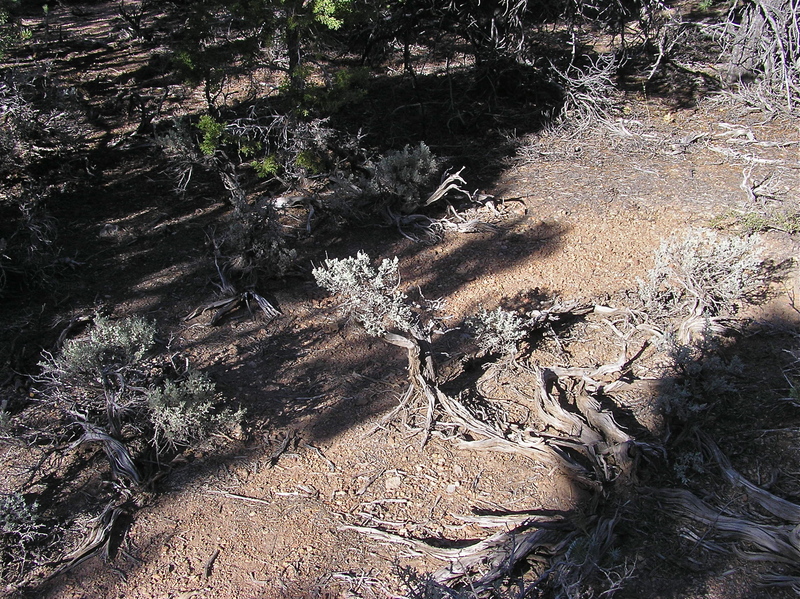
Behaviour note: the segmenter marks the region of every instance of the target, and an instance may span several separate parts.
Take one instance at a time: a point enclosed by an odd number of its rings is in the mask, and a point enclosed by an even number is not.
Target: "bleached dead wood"
[[[723,515],[719,510],[712,507],[689,491],[681,489],[658,489],[654,494],[664,507],[676,515],[686,517],[708,527],[720,536],[727,539],[752,544],[757,550],[756,559],[764,560],[787,561],[796,566],[800,566],[800,542],[797,535],[797,526],[775,525],[756,522],[747,518]]]
[[[376,528],[346,525],[339,528],[357,532],[380,542],[404,546],[411,555],[429,557],[449,564],[433,573],[433,579],[440,583],[450,583],[470,574],[483,572],[470,586],[476,593],[483,591],[493,582],[509,573],[519,562],[535,551],[541,551],[551,555],[561,552],[577,533],[573,525],[564,520],[533,518],[511,530],[496,533],[481,541],[465,547],[453,548],[437,547],[421,541],[386,532]]]
[[[465,169],[461,168],[457,173],[447,175],[437,188],[427,199],[422,206],[428,206],[438,201],[451,192],[456,192],[464,195],[468,198],[472,197],[464,188],[466,181],[461,177],[461,173]]]
[[[747,495],[749,499],[774,516],[791,523],[800,524],[800,505],[791,502],[775,495],[756,485],[748,480],[733,468],[729,460],[706,433],[698,433],[700,442],[703,449],[708,455],[716,461],[724,477],[730,484],[743,490]]]

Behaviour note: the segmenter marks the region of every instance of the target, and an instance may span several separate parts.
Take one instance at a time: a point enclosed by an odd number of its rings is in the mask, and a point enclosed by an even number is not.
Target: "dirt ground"
[[[302,274],[266,288],[282,315],[271,321],[241,311],[211,327],[208,314],[183,320],[195,307],[216,298],[205,231],[229,209],[225,197],[201,194],[181,199],[169,191],[169,180],[151,149],[122,137],[136,127],[135,118],[108,127],[92,180],[50,208],[62,231],[59,241],[79,265],[50,295],[5,299],[7,320],[52,325],[53,336],[69,318],[103,308],[116,317],[137,314],[156,320],[168,350],[211,374],[223,393],[248,411],[239,435],[215,437],[173,459],[168,474],[133,497],[129,526],[112,561],[94,557],[58,577],[34,585],[31,595],[43,598],[215,598],[331,596],[396,598],[443,564],[395,544],[378,542],[345,526],[374,526],[403,537],[458,542],[483,538],[488,532],[471,519],[477,512],[582,512],[587,493],[557,469],[517,455],[459,449],[454,441],[434,436],[422,447],[421,435],[383,417],[394,408],[405,387],[405,352],[368,336],[339,313],[336,301],[314,283],[306,265],[364,250],[374,259],[398,256],[403,285],[413,297],[442,298],[451,331],[439,337],[443,372],[451,368],[455,379],[471,342],[458,327],[479,308],[519,308],[559,300],[621,307],[636,305],[638,279],[645,278],[661,241],[694,228],[716,225],[735,233],[735,215],[758,208],[741,183],[769,179],[776,201],[788,205],[800,200],[798,122],[787,117],[773,119],[724,97],[678,109],[661,100],[630,98],[621,117],[574,138],[556,131],[530,134],[517,140],[518,151],[498,177],[477,191],[490,197],[469,209],[496,229],[474,234],[447,233],[438,244],[414,244],[391,229],[372,226],[339,234],[309,254]],[[735,405],[747,396],[759,408],[749,427],[760,432],[743,441],[738,408],[713,423],[737,467],[748,475],[775,476],[774,488],[790,499],[800,492],[795,444],[799,414],[770,401],[768,394],[786,388],[784,373],[800,316],[792,303],[800,288],[797,270],[790,269],[765,303],[745,313],[766,337],[744,332],[729,348],[744,355],[747,370]],[[779,596],[783,591],[758,587],[757,578],[766,568],[728,554],[709,555],[692,546],[683,527],[645,503],[632,516],[619,543],[625,563],[635,564],[633,576],[616,596],[732,599]],[[555,336],[545,335],[532,356],[543,364],[592,367],[616,361],[621,346],[601,317],[590,317]],[[85,471],[74,473],[74,494],[88,506],[90,494],[111,484],[101,449],[96,448]],[[656,397],[642,392],[630,395],[627,406],[654,439],[669,437]],[[800,240],[780,230],[762,233],[763,256],[779,262],[796,256]],[[63,74],[101,86],[106,72],[100,58],[85,54],[88,69],[63,56]],[[123,41],[97,49],[110,64],[128,63],[131,74],[141,61]],[[19,452],[2,446],[3,491],[16,485]],[[645,472],[641,479],[656,487],[666,479]],[[98,29],[96,39],[114,38],[114,31]],[[656,373],[655,355],[641,368]],[[298,214],[298,232],[305,226],[304,215]]]

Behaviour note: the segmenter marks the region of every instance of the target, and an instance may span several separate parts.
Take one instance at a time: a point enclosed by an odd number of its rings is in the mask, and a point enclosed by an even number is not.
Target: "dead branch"
[[[115,477],[120,478],[127,478],[137,485],[141,483],[141,478],[137,469],[126,447],[120,442],[98,427],[88,424],[90,423],[82,423],[85,431],[79,442],[101,442],[110,464]]]
[[[440,569],[433,574],[433,579],[440,583],[451,583],[469,574],[483,569],[483,576],[471,584],[477,594],[488,589],[493,582],[505,576],[522,560],[532,553],[537,551],[552,555],[563,551],[576,534],[572,525],[565,520],[532,517],[527,521],[510,531],[499,532],[475,544],[460,548],[445,548],[433,546],[421,541],[400,536],[374,528],[347,525],[339,527],[340,530],[351,530],[367,536],[379,542],[405,546],[412,555],[419,556],[423,555],[442,561],[448,562],[448,566]]]
[[[716,461],[725,479],[732,485],[744,490],[750,500],[756,503],[768,512],[777,517],[788,522],[800,524],[800,506],[777,496],[759,487],[745,478],[733,468],[729,460],[709,436],[702,432],[698,432],[699,439],[705,453]]]
[[[423,206],[428,206],[441,199],[450,192],[455,192],[462,194],[471,199],[471,195],[461,185],[466,185],[466,181],[461,177],[461,173],[465,169],[461,168],[457,173],[447,175],[435,191],[431,194],[423,204]]]
[[[782,560],[789,560],[795,567],[800,566],[800,549],[797,545],[795,526],[779,526],[754,522],[743,517],[725,516],[690,492],[682,489],[659,489],[654,493],[664,506],[676,515],[686,517],[706,526],[715,531],[725,539],[753,544],[764,559],[773,556]]]
[[[121,508],[109,504],[100,515],[86,523],[87,530],[83,540],[79,546],[61,558],[61,562],[66,562],[47,576],[46,580],[50,580],[73,569],[103,550],[107,558],[112,531],[117,520],[125,511]]]

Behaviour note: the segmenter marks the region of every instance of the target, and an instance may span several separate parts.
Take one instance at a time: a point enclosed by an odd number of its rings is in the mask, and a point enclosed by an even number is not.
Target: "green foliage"
[[[15,45],[16,43],[30,39],[32,33],[29,29],[20,27],[12,17],[12,10],[19,5],[19,0],[0,0],[0,58],[3,58],[7,50]]]
[[[232,427],[240,421],[243,414],[241,410],[236,412],[227,409],[215,412],[215,406],[220,403],[222,398],[216,391],[215,385],[206,374],[190,369],[185,379],[179,382],[167,381],[163,388],[154,388],[148,391],[147,398],[149,417],[154,429],[153,443],[159,446],[185,446],[202,439],[215,430]]]
[[[337,30],[341,28],[343,24],[342,14],[346,12],[351,6],[351,0],[314,0],[312,9],[313,13],[313,19],[317,22],[332,30]]]
[[[764,213],[752,212],[743,214],[740,218],[739,223],[742,228],[746,233],[750,234],[772,230],[777,230],[792,234],[800,233],[800,213],[793,210],[782,210]]]
[[[313,274],[318,285],[343,298],[343,308],[354,317],[366,330],[370,335],[381,336],[394,329],[406,332],[414,331],[416,324],[416,318],[406,302],[406,295],[399,290],[398,259],[384,259],[376,270],[371,264],[369,256],[360,250],[356,256],[343,259],[326,259],[322,266],[313,269]]]
[[[191,84],[196,84],[200,82],[199,73],[197,72],[196,57],[189,50],[180,50],[173,55],[173,63],[176,68],[183,76],[184,81]]]
[[[202,132],[203,137],[200,143],[200,149],[203,154],[211,157],[219,147],[225,131],[225,124],[216,120],[211,115],[204,115],[200,117],[197,127]]]
[[[240,154],[246,158],[251,157],[263,150],[263,144],[259,141],[255,140],[241,139],[238,142],[238,149]]]
[[[250,162],[250,166],[255,170],[256,174],[259,178],[270,178],[279,174],[281,167],[275,155],[271,154],[260,160],[254,160]]]
[[[322,161],[316,153],[310,150],[306,150],[299,152],[295,160],[295,165],[303,169],[311,175],[319,174],[322,171],[323,165]]]
[[[370,78],[370,72],[368,68],[364,67],[357,67],[353,68],[344,68],[335,73],[333,88],[342,94],[347,93],[357,94],[357,98],[361,99],[366,92],[363,88],[368,82]]]
[[[369,69],[362,67],[340,69],[336,72],[329,83],[325,85],[314,85],[304,84],[301,91],[292,90],[288,81],[283,87],[284,92],[297,96],[298,109],[305,116],[314,113],[323,116],[329,116],[336,113],[349,106],[364,99],[368,93],[366,87],[370,78],[370,73]],[[309,69],[300,66],[297,76],[307,79],[311,74]]]
[[[205,84],[207,100],[211,106],[219,96],[227,78],[233,73],[234,67],[274,61],[273,53],[277,48],[288,58],[289,86],[294,89],[302,89],[305,78],[302,73],[302,54],[309,41],[316,38],[325,31],[340,29],[351,6],[351,0],[244,0],[236,2],[225,2],[221,0],[202,0],[192,4],[180,33],[173,43],[172,53],[174,66],[184,80],[191,85]]]
[[[779,209],[768,209],[757,211],[742,212],[736,211],[727,211],[711,219],[709,226],[714,229],[721,230],[732,228],[748,235],[772,230],[776,230],[792,234],[800,233],[800,211],[792,208],[783,208]]]
[[[266,2],[248,1],[229,3],[218,0],[201,0],[192,3],[191,9],[186,11],[183,25],[173,38],[170,47],[173,67],[184,82],[193,86],[203,85],[209,109],[214,107],[229,76],[233,73],[234,65],[240,66],[253,63],[259,56],[270,31],[274,30],[271,7]]]

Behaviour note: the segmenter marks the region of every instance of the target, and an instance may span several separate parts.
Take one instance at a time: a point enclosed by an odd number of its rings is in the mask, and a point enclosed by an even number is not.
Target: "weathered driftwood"
[[[100,428],[86,423],[82,423],[84,427],[84,435],[79,439],[79,443],[88,442],[99,442],[103,444],[104,451],[109,461],[114,476],[119,479],[126,478],[137,485],[141,483],[141,477],[125,445],[110,435]]]
[[[796,524],[800,524],[800,505],[791,502],[775,495],[756,485],[748,480],[733,468],[729,460],[707,434],[700,432],[698,435],[703,451],[716,461],[725,479],[732,485],[739,488],[745,492],[750,500],[777,518]]]
[[[48,575],[46,580],[50,580],[73,569],[82,563],[101,552],[105,558],[109,557],[109,547],[114,527],[117,520],[125,511],[122,507],[109,504],[99,516],[90,520],[86,524],[86,532],[84,538],[78,546],[60,559],[61,565]]]
[[[552,518],[532,517],[513,529],[496,533],[481,541],[465,547],[453,548],[437,547],[416,539],[407,538],[370,527],[340,526],[340,530],[352,530],[381,542],[404,546],[410,555],[430,557],[449,564],[433,573],[433,579],[440,583],[449,583],[476,572],[483,571],[482,577],[470,584],[475,591],[483,590],[497,579],[506,575],[522,560],[534,552],[543,552],[549,555],[560,553],[576,534],[574,526],[566,520]]]
[[[387,342],[407,350],[409,388],[403,396],[401,407],[416,401],[425,409],[423,444],[436,425],[456,431],[455,440],[458,448],[511,453],[554,466],[601,497],[607,484],[622,476],[632,476],[635,465],[636,442],[592,393],[600,393],[625,371],[631,361],[642,354],[642,349],[629,358],[625,344],[620,359],[613,364],[590,369],[524,366],[512,360],[503,363],[502,369],[515,371],[534,383],[529,391],[516,390],[518,402],[529,409],[530,421],[522,424],[522,430],[512,430],[475,414],[457,398],[442,391],[439,387],[429,341],[419,330],[408,334],[386,333],[383,337]],[[432,576],[437,583],[450,584],[470,574],[470,589],[477,597],[486,594],[499,579],[507,578],[518,563],[534,553],[549,557],[562,554],[579,533],[565,518],[527,518],[517,516],[492,522],[507,529],[466,548],[442,548],[370,527],[344,526],[379,541],[402,545],[410,552],[449,562],[446,566]],[[599,519],[587,542],[599,558],[611,542],[615,519],[606,519],[601,527]],[[568,311],[540,311],[537,317],[543,327],[555,318],[567,317]],[[582,564],[561,564],[561,570],[572,568],[569,575],[596,567],[595,559]],[[501,374],[489,368],[483,378],[498,378]],[[579,307],[584,315],[593,309]],[[609,379],[601,383],[593,377]]]
[[[428,206],[438,201],[451,192],[457,192],[464,195],[468,198],[472,197],[464,188],[466,181],[461,177],[461,173],[465,169],[461,168],[458,172],[450,174],[445,177],[437,188],[427,199],[423,205]]]
[[[674,514],[688,518],[708,527],[722,537],[729,540],[748,543],[754,546],[758,551],[751,554],[742,553],[743,556],[750,555],[755,559],[762,561],[778,561],[800,567],[800,543],[797,526],[765,524],[741,517],[723,515],[718,509],[712,507],[689,491],[681,489],[657,489],[653,493],[660,503]]]

